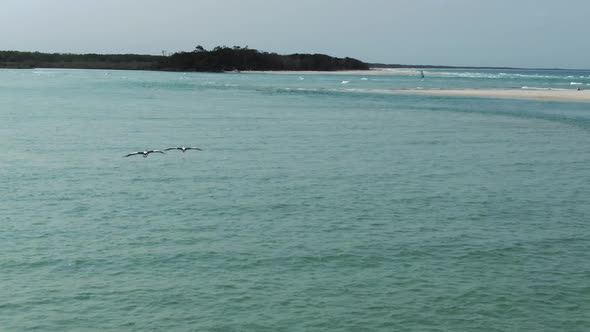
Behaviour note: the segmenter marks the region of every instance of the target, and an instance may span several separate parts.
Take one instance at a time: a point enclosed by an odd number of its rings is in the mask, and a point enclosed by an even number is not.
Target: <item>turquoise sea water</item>
[[[34,69],[0,71],[0,320],[1,331],[590,331],[590,104],[477,98],[388,95],[374,91],[403,88],[585,88],[590,82],[589,72],[428,71],[423,82],[415,74],[386,76],[332,75],[212,74]],[[172,152],[122,158],[130,152],[180,145],[200,146],[204,151]]]

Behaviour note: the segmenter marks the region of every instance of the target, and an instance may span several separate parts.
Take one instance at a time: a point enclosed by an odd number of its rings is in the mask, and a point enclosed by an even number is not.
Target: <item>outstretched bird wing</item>
[[[132,152],[134,153],[130,153],[122,157],[127,157],[135,155],[142,154],[142,152]]]
[[[181,149],[177,147],[172,147],[164,149],[166,151],[177,149]]]
[[[160,150],[151,150],[147,151],[148,155],[150,153],[160,153],[164,154],[164,152]]]
[[[189,147],[185,148],[188,150],[191,149],[203,151],[202,150],[201,148],[193,147]]]

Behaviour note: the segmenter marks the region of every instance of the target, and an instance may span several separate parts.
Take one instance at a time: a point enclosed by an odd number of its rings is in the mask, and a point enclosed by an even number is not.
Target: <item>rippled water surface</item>
[[[567,85],[575,79],[586,85],[587,73],[538,74],[515,73],[503,78],[502,72],[467,73],[429,73],[423,82],[414,76],[214,74],[35,69],[0,71],[0,301],[0,331],[590,331],[590,110],[588,104],[377,94],[370,91],[389,88],[493,86],[504,87]],[[177,146],[198,146],[204,150],[125,157],[128,152]]]

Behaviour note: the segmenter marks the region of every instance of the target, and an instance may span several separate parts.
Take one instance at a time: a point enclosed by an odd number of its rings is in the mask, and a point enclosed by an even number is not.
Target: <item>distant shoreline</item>
[[[220,46],[208,51],[198,45],[192,52],[179,52],[168,55],[126,54],[100,54],[92,53],[84,54],[62,53],[52,53],[0,50],[0,69],[31,69],[35,68],[129,70],[174,71],[201,72],[226,72],[237,71],[261,73],[336,73],[345,74],[349,72],[371,74],[395,74],[406,71],[435,70],[508,70],[531,71],[581,71],[588,72],[590,69],[548,68],[530,68],[499,66],[459,66],[437,65],[416,65],[369,63],[348,57],[339,58],[321,54],[302,54],[298,53],[285,55],[260,51],[246,47],[235,46],[231,48],[226,46]]]
[[[537,70],[552,71],[590,71],[590,70],[556,69],[537,69],[515,68],[495,68],[497,69],[487,68],[459,67],[430,67],[426,68],[414,67],[404,67],[394,68],[372,67],[367,70],[346,70],[324,71],[300,71],[296,70],[292,71],[271,70],[265,71],[252,71],[248,70],[240,72],[244,73],[265,74],[296,74],[303,75],[307,74],[311,75],[316,74],[354,75],[408,75],[415,76],[420,75],[420,71],[424,71],[425,75],[440,75],[439,72],[428,72],[428,69],[435,70],[442,70],[446,69],[451,70],[495,70],[518,71],[533,71]]]
[[[437,69],[460,70],[509,70],[532,71],[590,71],[590,69],[561,68],[535,68],[517,67],[497,66],[499,67],[491,66],[459,66],[437,65],[413,65],[393,64],[389,64],[369,63],[370,68],[387,69],[394,69],[405,70],[415,69],[420,70]]]
[[[170,55],[106,54],[75,54],[8,51],[0,51],[0,68],[64,68],[87,69],[116,69],[195,72],[214,72],[256,70],[314,70],[322,71],[351,70],[366,70],[370,67],[362,61],[348,57],[340,58],[322,54],[311,54],[299,53],[283,55],[237,46],[233,47],[219,46],[211,50],[207,50],[198,45],[193,51],[185,52],[177,52]]]
[[[372,68],[367,70],[345,70],[323,71],[314,71],[304,70],[306,71],[295,70],[291,71],[287,70],[280,70],[258,71],[250,70],[242,71],[239,73],[254,74],[287,74],[310,75],[320,75],[324,74],[335,75],[399,75],[403,73],[392,70],[387,70],[374,69]]]

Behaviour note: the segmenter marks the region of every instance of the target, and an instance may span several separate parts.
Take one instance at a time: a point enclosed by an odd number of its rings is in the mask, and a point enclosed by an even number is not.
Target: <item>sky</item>
[[[66,53],[126,53],[159,54],[193,50],[197,44],[209,49],[219,45],[242,46],[281,54],[300,53],[321,53],[339,57],[352,57],[370,63],[449,65],[460,66],[503,66],[537,68],[590,68],[590,48],[586,27],[590,10],[590,0],[294,0],[6,0],[2,0],[0,11],[0,50],[36,51]]]

